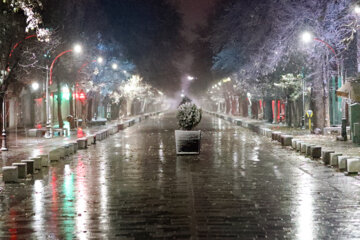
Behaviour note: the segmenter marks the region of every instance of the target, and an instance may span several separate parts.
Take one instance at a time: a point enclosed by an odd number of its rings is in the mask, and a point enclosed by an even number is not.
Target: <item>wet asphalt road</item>
[[[247,130],[206,114],[198,128],[203,131],[201,152],[200,156],[175,156],[174,131],[177,127],[174,113],[147,120],[84,150],[80,151],[75,155],[51,166],[35,176],[34,180],[22,185],[7,184],[0,192],[0,239],[265,239],[360,239],[360,181],[353,177],[347,177],[317,162],[307,159]]]

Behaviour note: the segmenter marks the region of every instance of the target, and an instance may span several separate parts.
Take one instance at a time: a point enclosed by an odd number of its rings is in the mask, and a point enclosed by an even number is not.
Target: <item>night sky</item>
[[[178,4],[180,8],[180,12],[183,14],[184,18],[184,27],[185,27],[184,31],[185,37],[186,35],[189,40],[193,40],[195,36],[192,32],[191,29],[192,29],[198,25],[202,25],[206,24],[206,19],[207,15],[211,12],[215,4],[215,3],[220,0],[174,0],[172,1]]]

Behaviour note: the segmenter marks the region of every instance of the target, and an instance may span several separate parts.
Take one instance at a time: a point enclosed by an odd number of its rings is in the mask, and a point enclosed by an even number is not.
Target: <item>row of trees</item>
[[[101,1],[76,1],[72,0],[56,1],[26,0],[5,0],[0,5],[0,20],[1,92],[2,97],[5,93],[13,92],[14,96],[18,96],[20,90],[34,81],[44,81],[49,67],[56,56],[63,51],[73,48],[74,43],[80,43],[85,51],[81,55],[67,54],[58,59],[53,70],[53,82],[57,87],[57,96],[61,96],[61,87],[65,85],[69,86],[71,103],[75,85],[87,92],[89,98],[96,93],[101,93],[104,98],[109,98],[114,102],[119,101],[118,96],[126,97],[125,93],[119,93],[127,80],[134,75],[141,75],[142,80],[156,88],[168,91],[177,88],[180,74],[176,67],[176,62],[183,54],[183,40],[180,33],[181,29],[181,17],[174,7],[165,0],[131,0],[113,1],[109,0]],[[58,117],[60,126],[62,126],[61,97],[58,97]],[[105,61],[101,64],[94,61],[101,55]],[[70,105],[70,111],[73,116],[74,107]],[[110,66],[114,65],[118,66],[115,70]]]
[[[259,98],[276,98],[286,94],[289,102],[297,100],[290,97],[288,92],[283,91],[287,87],[281,88],[274,83],[282,84],[289,74],[295,77],[300,75],[305,77],[307,86],[311,86],[311,106],[315,113],[315,126],[322,127],[329,125],[329,84],[331,77],[342,77],[356,74],[356,32],[358,28],[358,17],[354,10],[355,2],[350,0],[302,0],[298,1],[292,0],[263,1],[259,0],[237,1],[229,0],[219,3],[217,10],[210,18],[208,26],[200,31],[201,38],[195,43],[194,52],[195,56],[200,56],[205,54],[214,60],[202,66],[194,62],[194,71],[200,74],[211,73],[214,80],[210,87],[214,84],[215,80],[230,76],[240,88],[243,93],[249,92]],[[317,40],[307,44],[301,42],[301,36],[304,31],[311,32]],[[195,47],[200,45],[208,47],[204,48]],[[334,53],[330,50],[330,46],[334,49]]]

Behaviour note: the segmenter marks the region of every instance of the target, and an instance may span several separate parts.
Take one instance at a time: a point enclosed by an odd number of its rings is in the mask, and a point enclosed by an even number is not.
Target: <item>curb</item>
[[[42,171],[42,167],[48,167],[50,162],[59,161],[62,159],[65,159],[71,155],[75,154],[77,150],[86,149],[91,145],[95,145],[97,141],[101,141],[113,135],[146,119],[149,119],[150,117],[160,115],[162,111],[157,112],[149,113],[139,116],[133,118],[120,123],[113,124],[106,127],[106,129],[102,129],[96,132],[85,137],[78,138],[69,143],[60,144],[59,146],[51,148],[48,152],[31,158],[27,160],[22,160],[19,162],[12,163],[12,166],[6,166],[2,167],[2,178],[5,183],[19,183],[23,181],[21,180],[26,180],[29,175],[33,176],[33,174]]]
[[[347,156],[343,158],[343,153],[333,151],[333,150],[324,149],[324,147],[319,145],[314,144],[310,142],[305,142],[304,140],[296,139],[296,137],[279,131],[274,131],[266,127],[262,126],[258,123],[255,123],[234,117],[205,110],[202,110],[206,113],[220,118],[228,121],[242,127],[247,128],[261,135],[271,139],[273,141],[277,141],[283,146],[298,152],[300,154],[315,160],[319,160],[321,159],[324,165],[338,169],[340,171],[344,171],[345,176],[351,176],[351,174],[358,174],[360,171],[360,157],[351,157]]]

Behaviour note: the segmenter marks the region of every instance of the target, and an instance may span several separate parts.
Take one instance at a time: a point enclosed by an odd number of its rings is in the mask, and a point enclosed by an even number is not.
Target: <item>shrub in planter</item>
[[[201,131],[190,131],[200,123],[202,116],[202,110],[194,104],[190,102],[186,102],[178,107],[178,111],[177,115],[178,123],[181,129],[175,131],[176,144],[176,148],[177,154],[200,154],[200,147]]]

